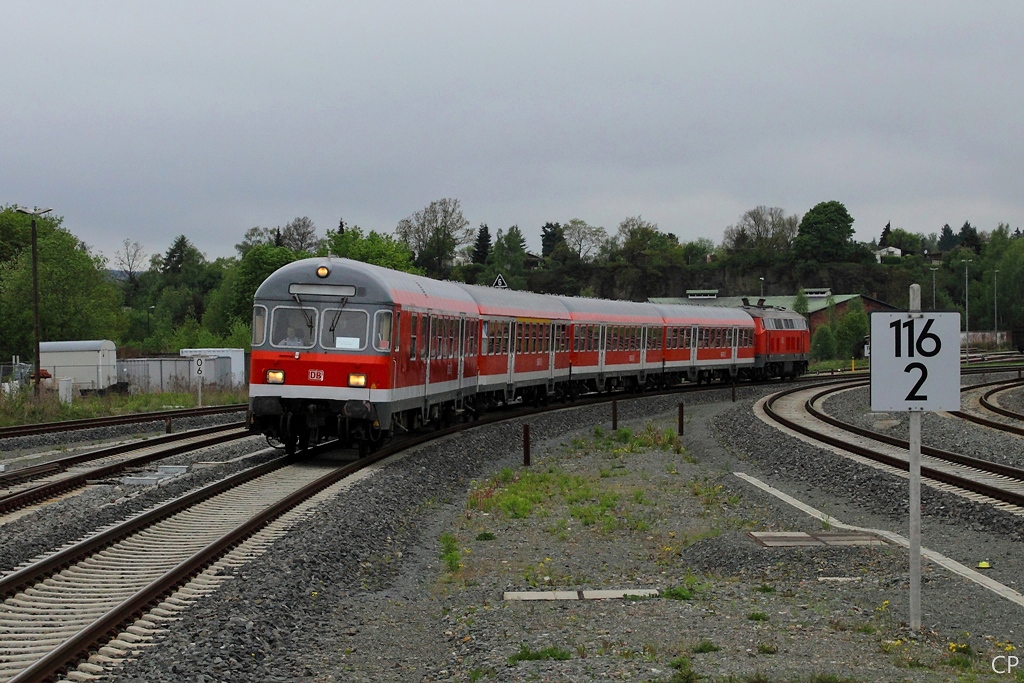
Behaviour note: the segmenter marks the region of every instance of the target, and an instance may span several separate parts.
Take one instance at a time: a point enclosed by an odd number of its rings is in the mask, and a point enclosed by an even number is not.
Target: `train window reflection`
[[[251,344],[255,347],[263,344],[265,340],[266,334],[267,310],[265,306],[257,305],[253,311],[252,336]]]
[[[323,313],[323,325],[320,342],[321,346],[325,349],[331,349],[352,351],[365,349],[367,339],[368,317],[367,312],[360,310],[325,309]]]
[[[375,315],[375,327],[374,346],[377,351],[390,351],[392,340],[392,311],[378,311]]]

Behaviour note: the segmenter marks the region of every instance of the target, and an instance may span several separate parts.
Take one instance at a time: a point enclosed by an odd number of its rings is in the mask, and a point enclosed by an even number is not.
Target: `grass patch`
[[[693,649],[693,654],[700,654],[720,651],[722,649],[707,638],[699,642]]]
[[[191,408],[197,405],[197,393],[188,391],[130,395],[111,394],[104,396],[77,397],[69,404],[60,403],[55,392],[46,391],[36,400],[30,387],[26,387],[16,393],[0,397],[0,427],[132,414],[164,410],[172,408]],[[203,406],[238,404],[248,403],[248,389],[226,390],[203,387]]]
[[[748,615],[748,620],[755,621],[768,621],[769,617],[766,613],[758,611],[754,611]]]
[[[775,587],[771,585],[767,584],[761,584],[756,590],[760,593],[769,594],[775,592]]]
[[[661,596],[668,599],[677,600],[689,600],[693,598],[693,591],[689,588],[685,586],[674,586],[661,591]]]
[[[757,648],[757,653],[765,655],[772,655],[777,654],[778,648],[776,645],[768,643],[758,643]]]
[[[442,561],[450,573],[456,573],[460,568],[461,559],[458,547],[458,541],[451,533],[445,533],[440,536],[441,551],[440,556]]]
[[[532,650],[522,643],[519,652],[513,655],[508,658],[508,664],[513,665],[521,661],[558,660],[562,661],[571,659],[571,653],[554,646],[550,646],[539,650]]]
[[[476,541],[488,541],[495,540],[496,536],[492,533],[487,531],[479,533],[476,537]]]

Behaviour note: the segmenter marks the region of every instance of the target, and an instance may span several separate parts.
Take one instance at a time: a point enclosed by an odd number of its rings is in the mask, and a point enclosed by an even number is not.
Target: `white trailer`
[[[117,382],[116,347],[111,340],[86,340],[78,341],[40,342],[40,368],[49,372],[55,383],[58,378],[72,378],[75,390],[98,391],[106,389]]]

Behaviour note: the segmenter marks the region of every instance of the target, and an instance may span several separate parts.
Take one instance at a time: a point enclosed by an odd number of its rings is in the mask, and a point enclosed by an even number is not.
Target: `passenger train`
[[[571,399],[582,393],[622,388],[629,390],[666,387],[680,382],[795,377],[807,370],[811,342],[805,318],[795,312],[753,305],[740,308],[642,303],[546,295],[437,280],[334,257],[304,259],[279,268],[264,281],[255,293],[250,377],[249,428],[281,443],[290,452],[331,436],[369,453],[396,431],[410,431],[424,424],[445,425],[458,416],[479,416],[491,406],[520,399],[529,402]]]

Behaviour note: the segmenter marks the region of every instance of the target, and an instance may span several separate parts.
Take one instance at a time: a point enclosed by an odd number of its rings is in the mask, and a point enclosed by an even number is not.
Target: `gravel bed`
[[[0,527],[3,539],[0,549],[0,573],[13,570],[39,556],[81,539],[102,528],[121,521],[161,503],[222,478],[240,470],[280,456],[282,452],[268,447],[262,437],[252,436],[162,460],[161,464],[191,464],[197,462],[220,462],[224,464],[195,469],[183,475],[166,480],[158,486],[127,486],[120,484],[103,484],[90,486],[78,494],[31,512]]]
[[[845,680],[955,681],[965,674],[949,656],[948,642],[968,644],[982,654],[965,673],[985,675],[990,656],[1018,630],[1022,609],[926,564],[923,597],[926,630],[912,635],[900,626],[906,612],[906,552],[892,546],[771,549],[758,546],[746,535],[749,529],[821,531],[823,524],[730,475],[738,469],[761,478],[846,522],[904,532],[906,482],[856,465],[773,430],[752,415],[752,398],[762,390],[743,388],[734,406],[727,390],[685,397],[688,421],[682,454],[655,448],[623,451],[593,435],[594,425],[610,426],[608,406],[562,411],[530,418],[535,475],[563,475],[594,489],[571,504],[562,493],[545,499],[524,519],[468,506],[469,491],[487,491],[484,481],[504,470],[521,474],[521,423],[488,427],[427,445],[356,484],[235,574],[217,593],[196,603],[142,655],[111,673],[115,681],[505,681],[684,680],[682,662],[707,680],[809,680],[813,674]],[[960,559],[988,552],[996,579],[1009,583],[1024,569],[1019,551],[1006,534],[1020,522],[926,492],[925,544]],[[503,601],[504,590],[689,588],[690,599],[523,602]],[[675,427],[677,397],[619,402],[619,424],[640,431],[649,419],[658,430]],[[613,515],[589,526],[569,505],[595,504],[601,494],[617,493]],[[520,650],[564,652],[569,659],[509,662]],[[457,539],[457,562],[440,557],[444,533]],[[936,516],[937,503],[950,509]]]
[[[1024,414],[1024,387],[1004,391],[998,394],[994,397],[1000,406],[1006,409],[1020,414]]]
[[[49,449],[53,450],[53,457],[59,457],[67,454],[60,449],[79,448],[89,445],[95,445],[114,440],[123,440],[130,437],[139,437],[160,435],[165,433],[165,420],[123,424],[106,427],[67,431],[0,439],[0,464],[4,460]],[[177,418],[172,421],[172,427],[175,432],[222,424],[236,423],[243,424],[245,420],[245,412],[238,412],[186,418]],[[44,458],[33,462],[44,462]]]

